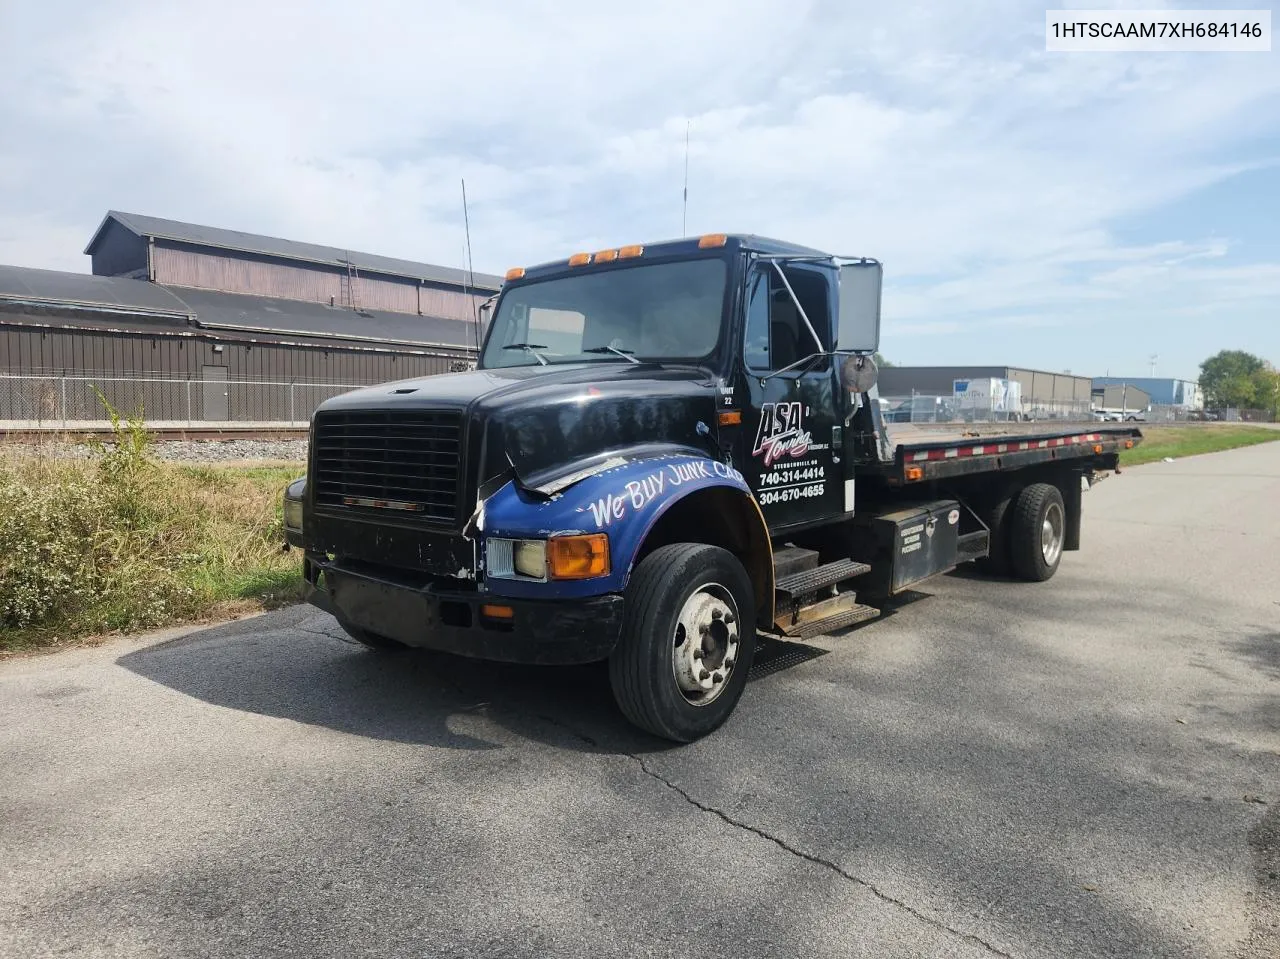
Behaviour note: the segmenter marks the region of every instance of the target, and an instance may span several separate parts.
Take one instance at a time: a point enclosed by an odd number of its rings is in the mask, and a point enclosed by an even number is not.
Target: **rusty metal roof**
[[[360,272],[402,277],[459,287],[465,286],[488,292],[497,291],[503,280],[499,276],[439,266],[332,247],[112,210],[108,212],[83,252],[92,255],[107,226],[113,221],[141,238],[150,237],[182,243],[346,268],[348,262]]]
[[[477,333],[474,324],[451,319],[380,311],[359,311],[285,299],[166,286],[139,279],[100,276],[0,265],[0,304],[37,306],[56,315],[59,310],[127,315],[137,329],[158,329],[176,324],[211,331],[259,334],[269,339],[314,338],[332,341],[338,346],[344,342],[474,350]]]

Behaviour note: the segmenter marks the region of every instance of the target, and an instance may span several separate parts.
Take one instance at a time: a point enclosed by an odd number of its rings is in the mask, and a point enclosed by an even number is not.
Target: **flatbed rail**
[[[905,443],[896,448],[888,477],[890,485],[902,485],[982,473],[1016,469],[1038,464],[1071,460],[1095,459],[1099,468],[1115,468],[1121,451],[1135,447],[1143,438],[1138,428],[1125,427],[1112,429],[1098,428],[1065,433],[1005,434],[986,437]]]

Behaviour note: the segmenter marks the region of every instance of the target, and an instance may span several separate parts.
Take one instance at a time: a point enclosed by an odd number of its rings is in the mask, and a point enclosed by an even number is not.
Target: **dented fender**
[[[652,527],[670,507],[692,493],[722,486],[751,497],[742,474],[733,466],[704,456],[679,454],[624,461],[590,473],[550,496],[525,489],[516,480],[509,481],[478,506],[475,528],[483,567],[485,543],[489,537],[539,539],[562,535],[605,532],[609,536],[610,574],[588,580],[536,582],[532,580],[484,578],[484,589],[494,594],[522,598],[571,598],[623,592],[638,553]]]

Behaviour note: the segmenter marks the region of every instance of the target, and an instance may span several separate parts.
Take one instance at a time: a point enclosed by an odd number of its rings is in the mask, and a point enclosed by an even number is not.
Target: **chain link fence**
[[[913,393],[908,395],[884,396],[879,397],[883,417],[886,423],[910,423],[923,424],[1059,421],[1064,422],[1087,422],[1095,419],[1090,402],[1060,401],[1041,402],[1033,400],[1024,400],[1010,408],[1002,408],[997,404],[976,404],[964,401],[952,395]]]
[[[0,374],[0,429],[69,429],[102,427],[110,422],[108,405],[123,417],[140,411],[150,425],[159,428],[245,426],[306,428],[316,407],[329,398],[370,384],[310,382],[278,382],[253,380]]]

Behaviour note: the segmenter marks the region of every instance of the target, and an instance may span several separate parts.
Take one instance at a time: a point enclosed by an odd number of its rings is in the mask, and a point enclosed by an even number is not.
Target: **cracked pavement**
[[[715,737],[674,748],[631,731],[610,703],[605,670],[497,666],[430,655],[380,656],[346,642],[331,619],[303,606],[216,627],[113,640],[99,647],[0,662],[0,956],[621,956],[1272,957],[1280,950],[1280,443],[1127,470],[1085,494],[1084,546],[1047,585],[993,582],[962,573],[926,583],[878,621],[807,647],[770,646],[735,716]]]

